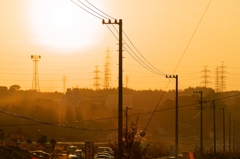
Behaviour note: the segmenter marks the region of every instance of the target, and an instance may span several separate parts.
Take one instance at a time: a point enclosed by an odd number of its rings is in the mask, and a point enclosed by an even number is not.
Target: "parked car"
[[[74,154],[75,155],[79,158],[77,159],[81,159],[82,157],[82,150],[81,149],[77,149]]]
[[[108,153],[113,156],[114,155],[114,151],[109,147],[98,147],[97,149],[97,153]]]
[[[93,158],[95,159],[110,159],[112,158],[106,155],[98,155]]]
[[[72,146],[68,146],[67,149],[67,156],[71,154],[73,155],[78,148],[79,147],[75,146],[71,145]]]
[[[35,151],[31,151],[29,152],[40,158],[44,158],[47,159],[51,157],[51,154],[41,150],[33,150]]]
[[[71,154],[69,156],[68,154],[68,159],[79,159],[78,156]]]
[[[97,153],[95,156],[95,157],[104,155],[109,157],[110,159],[114,159],[114,158],[111,154],[107,153]]]

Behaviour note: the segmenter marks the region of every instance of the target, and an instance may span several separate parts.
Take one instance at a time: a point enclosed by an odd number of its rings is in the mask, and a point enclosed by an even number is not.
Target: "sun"
[[[87,12],[83,10],[75,4],[70,1],[72,0],[32,0],[31,3],[31,13],[30,11],[32,29],[37,38],[34,40],[41,44],[53,47],[62,48],[75,48],[86,47],[93,44],[95,39],[94,37],[98,32],[99,27],[101,27],[101,21],[92,18]]]

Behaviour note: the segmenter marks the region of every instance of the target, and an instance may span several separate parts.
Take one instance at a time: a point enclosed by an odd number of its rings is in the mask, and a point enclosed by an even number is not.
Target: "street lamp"
[[[175,78],[176,80],[176,110],[175,125],[175,130],[176,128],[175,133],[175,158],[178,159],[178,75],[171,75],[173,76],[169,75],[166,75],[166,78]]]

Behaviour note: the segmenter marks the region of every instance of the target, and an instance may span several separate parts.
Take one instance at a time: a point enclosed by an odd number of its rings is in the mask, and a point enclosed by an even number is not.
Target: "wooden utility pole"
[[[203,147],[203,134],[202,131],[203,133],[202,128],[203,128],[202,119],[203,106],[202,95],[202,91],[195,91],[192,93],[200,93],[200,155],[202,155]]]
[[[171,76],[166,75],[166,78],[175,78],[176,80],[176,105],[175,112],[176,110],[175,121],[175,159],[178,159],[178,75],[172,75],[174,76],[169,75]]]
[[[103,20],[102,19],[102,24],[118,24],[119,26],[119,67],[118,74],[119,72],[118,89],[118,141],[119,157],[122,158],[123,156],[123,148],[122,127],[123,129],[122,122],[122,100],[123,102],[122,95],[122,66],[123,68],[122,63],[122,19],[119,20],[119,23],[116,19],[113,23],[109,18],[108,22],[106,22]]]
[[[223,107],[223,152],[225,152],[225,112]]]

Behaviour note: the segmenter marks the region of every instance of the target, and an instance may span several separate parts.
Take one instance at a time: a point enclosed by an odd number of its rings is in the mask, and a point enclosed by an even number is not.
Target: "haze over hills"
[[[49,140],[53,138],[57,141],[83,141],[91,139],[97,142],[102,141],[108,142],[117,140],[117,115],[118,111],[117,94],[117,89],[96,90],[80,88],[71,89],[65,94],[57,92],[47,93],[32,91],[12,90],[5,87],[0,87],[0,108],[1,112],[0,121],[0,129],[9,133],[24,132],[26,141],[28,139],[35,141],[37,137],[37,130],[40,130],[41,134],[48,136]],[[216,93],[210,88],[198,87],[196,88],[189,88],[179,92],[179,140],[181,149],[190,149],[195,143],[199,143],[199,124],[200,120],[199,113],[199,103],[200,95],[192,92],[202,90],[203,94],[203,101],[209,101],[204,103],[203,120],[203,126],[204,142],[205,146],[211,145],[213,137],[213,112],[211,100],[215,100],[216,108],[216,121],[218,133],[217,132],[218,144],[222,143],[222,124],[223,118],[221,109],[225,108],[226,123],[228,120],[227,116],[232,115],[232,122],[238,123],[239,108],[240,100],[238,91],[232,92],[226,92]],[[140,90],[123,89],[123,108],[125,113],[126,107],[131,108],[128,112],[129,118],[129,125],[138,119],[138,130],[139,132],[145,128],[158,102],[160,102],[146,130],[146,135],[143,139],[153,143],[159,143],[167,145],[174,145],[175,115],[175,91],[144,90]],[[125,128],[125,115],[123,114],[124,120],[124,124],[123,128]],[[226,136],[228,136],[227,125],[226,125]]]

